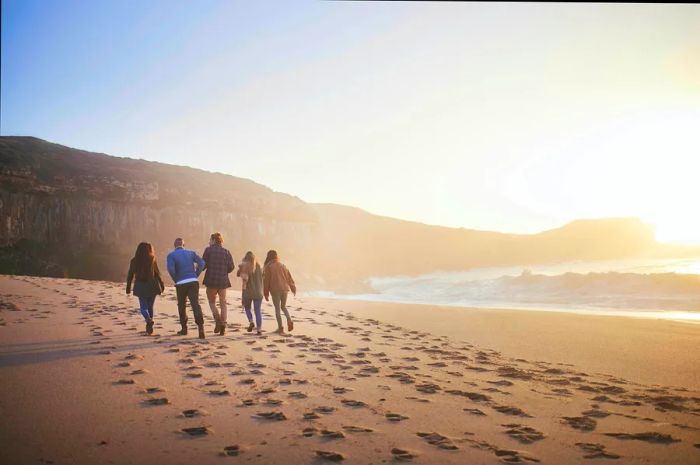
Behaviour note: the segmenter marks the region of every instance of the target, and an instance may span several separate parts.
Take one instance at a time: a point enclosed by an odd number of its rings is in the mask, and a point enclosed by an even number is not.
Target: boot
[[[153,332],[154,321],[151,319],[149,319],[146,324],[146,333],[150,336]]]
[[[201,339],[205,339],[204,325],[203,324],[199,324],[198,327],[198,337]]]
[[[249,325],[247,328],[247,332],[250,332],[255,328],[255,324],[251,321],[250,320]]]
[[[182,329],[178,332],[175,334],[178,336],[184,336],[188,334],[188,331],[186,323],[182,324],[181,325]]]

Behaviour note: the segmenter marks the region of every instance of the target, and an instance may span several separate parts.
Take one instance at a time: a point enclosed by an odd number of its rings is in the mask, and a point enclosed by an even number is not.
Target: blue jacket
[[[204,267],[205,263],[203,259],[197,255],[194,251],[186,249],[182,247],[178,247],[167,256],[167,269],[174,282],[177,283],[186,279],[197,279]]]

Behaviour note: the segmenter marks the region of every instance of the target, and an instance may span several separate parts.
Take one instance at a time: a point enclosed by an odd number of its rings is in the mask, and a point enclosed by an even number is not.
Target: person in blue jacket
[[[198,277],[203,270],[206,262],[193,251],[184,248],[184,240],[178,237],[174,242],[175,249],[167,256],[167,269],[171,277],[175,283],[179,316],[180,319],[181,329],[176,335],[187,335],[187,325],[186,300],[189,300],[199,332],[199,338],[205,339],[203,314],[199,302],[199,286]]]

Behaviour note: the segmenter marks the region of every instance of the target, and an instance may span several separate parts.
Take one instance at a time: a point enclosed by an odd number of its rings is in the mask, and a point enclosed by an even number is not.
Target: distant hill
[[[571,260],[612,259],[664,253],[679,254],[685,249],[662,246],[655,242],[653,228],[634,218],[581,220],[538,234],[522,235],[435,226],[373,215],[357,208],[327,204],[308,204],[293,196],[275,191],[247,179],[180,166],[117,157],[74,149],[31,137],[0,137],[0,272],[122,280],[131,254],[140,240],[152,241],[162,262],[176,236],[183,236],[191,247],[201,251],[212,231],[222,232],[237,261],[248,250],[253,250],[261,259],[270,247],[278,250],[306,288],[345,290],[360,288],[365,278],[373,275],[418,274],[442,270],[461,270],[479,266],[524,265]]]

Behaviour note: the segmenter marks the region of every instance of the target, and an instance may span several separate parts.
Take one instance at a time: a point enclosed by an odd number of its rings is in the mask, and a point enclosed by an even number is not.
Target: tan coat
[[[294,293],[296,293],[296,286],[291,274],[285,265],[278,260],[274,260],[265,266],[263,271],[264,293],[265,297],[268,298],[271,291],[276,292],[283,292],[291,290]]]

